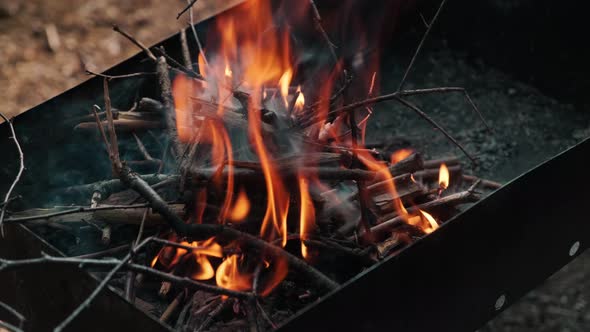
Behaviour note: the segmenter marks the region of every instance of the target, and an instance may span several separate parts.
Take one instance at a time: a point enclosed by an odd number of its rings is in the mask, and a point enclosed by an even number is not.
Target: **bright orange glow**
[[[269,295],[274,288],[287,276],[288,272],[288,264],[286,259],[277,256],[272,262],[273,263],[266,267],[267,273],[269,277],[265,284],[261,286],[260,294],[262,297]]]
[[[227,78],[231,79],[233,75],[233,73],[229,66],[229,64],[226,64],[225,71],[224,69],[224,74]]]
[[[199,51],[198,58],[198,64],[199,72],[205,79],[208,77],[207,68],[207,62],[202,53],[200,52]]]
[[[219,266],[215,274],[216,280],[217,285],[221,287],[233,290],[240,291],[246,291],[252,289],[252,278],[251,274],[242,273],[239,269],[239,255],[235,254],[226,258]]]
[[[247,216],[250,210],[250,202],[244,190],[242,189],[239,194],[229,215],[229,219],[235,222],[239,222],[244,220]]]
[[[409,222],[410,215],[404,206],[403,203],[399,197],[395,184],[394,180],[388,167],[383,163],[375,159],[368,151],[364,150],[357,151],[359,160],[371,171],[377,172],[379,180],[385,182],[385,186],[390,195],[394,198],[393,202],[394,208],[397,213],[405,222]]]
[[[435,230],[439,227],[438,223],[436,221],[433,216],[426,212],[422,210],[420,210],[421,215],[425,218],[428,223],[428,226],[424,227],[423,226],[423,230],[427,233],[430,233]]]
[[[176,124],[178,137],[181,142],[186,143],[191,141],[193,134],[194,121],[193,120],[192,107],[190,97],[193,93],[193,84],[190,79],[183,75],[178,75],[175,79],[172,85],[172,91],[174,98],[174,103],[176,115]]]
[[[450,176],[449,171],[446,165],[444,163],[440,165],[439,174],[439,186],[441,190],[441,191],[447,189],[449,185],[450,181]]]
[[[290,68],[280,77],[279,82],[280,92],[284,102],[286,108],[288,108],[288,102],[289,88],[293,74],[292,70]]]
[[[196,254],[198,255],[194,255],[196,267],[190,275],[191,278],[195,280],[209,280],[215,276],[215,272],[210,262],[206,256]]]
[[[300,210],[300,228],[301,250],[302,255],[305,259],[309,259],[309,255],[307,246],[303,242],[309,238],[309,234],[315,227],[315,209],[312,201],[309,194],[309,187],[307,181],[303,176],[299,175],[298,178],[300,193],[300,201],[301,205]]]
[[[411,155],[412,155],[414,151],[410,149],[402,149],[395,152],[391,155],[391,163],[392,165],[397,163],[407,158]]]
[[[294,109],[294,113],[297,114],[302,111],[305,105],[305,98],[303,93],[301,90],[301,86],[299,86],[297,90],[298,93],[299,91],[299,94],[295,102]]]

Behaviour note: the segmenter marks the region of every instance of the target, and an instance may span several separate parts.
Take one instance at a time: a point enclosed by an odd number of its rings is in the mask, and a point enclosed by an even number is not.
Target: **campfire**
[[[77,227],[100,233],[102,243],[109,249],[76,257],[61,258],[48,256],[42,259],[65,264],[83,264],[91,268],[110,267],[99,289],[88,298],[87,303],[111,281],[130,302],[148,307],[164,321],[182,330],[271,330],[299,311],[364,270],[392,256],[437,229],[460,211],[459,206],[479,201],[483,190],[495,190],[501,185],[466,174],[459,156],[430,161],[411,148],[391,149],[386,141],[367,144],[367,125],[372,119],[374,103],[392,100],[414,112],[451,141],[472,163],[476,161],[448,131],[407,98],[425,94],[462,93],[478,117],[479,111],[463,87],[445,87],[405,90],[404,83],[420,50],[419,46],[396,92],[380,93],[378,59],[364,56],[362,47],[355,51],[353,59],[341,55],[324,29],[321,14],[313,1],[299,3],[296,11],[288,6],[273,8],[267,0],[252,0],[220,16],[205,37],[192,28],[181,32],[182,59],[174,59],[161,48],[148,48],[119,26],[114,30],[141,48],[153,66],[153,72],[113,76],[91,73],[103,78],[104,103],[95,105],[89,116],[72,120],[73,131],[99,136],[100,158],[109,161],[112,178],[58,189],[59,207],[13,211],[2,222],[62,229]],[[111,101],[111,81],[142,77],[158,86],[156,95],[134,90],[124,92],[139,98],[129,111]],[[327,60],[306,68],[303,60],[309,50],[304,41],[297,40],[297,31],[312,22],[315,45],[320,44]],[[28,262],[2,260],[2,270],[20,267]],[[98,256],[123,255],[122,259],[97,261]],[[425,32],[425,39],[444,5],[444,1]],[[76,311],[59,326],[64,327],[77,315]],[[193,38],[198,48],[189,48],[188,38]],[[192,17],[192,1],[185,12]],[[359,28],[359,40],[366,38]]]

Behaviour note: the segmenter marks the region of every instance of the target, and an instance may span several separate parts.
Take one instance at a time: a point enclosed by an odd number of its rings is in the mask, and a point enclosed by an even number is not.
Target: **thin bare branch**
[[[415,112],[434,127],[437,129],[455,145],[474,163],[476,163],[476,159],[470,153],[452,136],[440,125],[431,118],[417,106],[404,99],[399,97],[393,98],[401,104],[409,108]]]
[[[189,12],[189,15],[190,25],[192,32],[197,44],[199,51],[204,62],[207,67],[209,66],[208,62],[206,57],[201,43],[196,30],[194,20],[193,9],[191,5]],[[191,2],[191,0],[187,0],[187,4]]]
[[[42,256],[38,258],[15,260],[8,260],[0,258],[0,271],[6,272],[11,271],[27,266],[50,264],[55,264],[79,266],[83,268],[97,267],[95,268],[116,267],[121,264],[122,260],[113,258],[103,259],[84,259],[68,257]],[[241,292],[223,288],[200,282],[184,277],[180,277],[145,266],[128,262],[120,267],[121,269],[134,271],[140,273],[147,274],[178,285],[184,287],[197,290],[201,290],[215,294],[224,295],[244,299],[254,296],[252,293]],[[148,237],[143,243],[150,240]],[[136,252],[140,249],[138,245]]]
[[[13,316],[19,321],[19,324],[18,329],[22,329],[23,327],[23,325],[26,320],[26,318],[19,312],[10,306],[5,303],[1,301],[0,302],[0,307],[4,309],[4,310],[8,312]]]
[[[178,13],[176,19],[178,20],[184,13],[190,9],[192,9],[193,5],[199,0],[193,0],[189,2],[187,6]]]
[[[0,112],[0,117],[2,117],[8,125],[11,131],[12,138],[14,141],[19,154],[19,160],[20,164],[19,166],[19,170],[8,191],[5,196],[0,212],[0,232],[2,233],[2,237],[4,237],[4,232],[3,223],[6,210],[9,201],[11,197],[12,192],[16,186],[20,179],[24,170],[24,154],[21,147],[16,135],[14,127],[12,123],[5,115]]]
[[[142,43],[129,34],[125,31],[121,29],[118,25],[113,25],[113,30],[119,33],[141,49],[156,63],[157,59],[155,55]]]
[[[142,204],[128,205],[119,205],[101,206],[93,208],[89,207],[77,207],[72,209],[51,213],[40,215],[16,218],[9,218],[4,221],[7,223],[19,223],[52,218],[65,215],[81,213],[100,211],[111,210],[132,209],[136,209],[149,207],[149,203],[140,203]]]
[[[140,72],[122,75],[109,75],[98,73],[93,72],[87,69],[85,71],[87,75],[92,75],[109,79],[109,80],[114,79],[120,79],[137,77],[144,76],[152,75],[156,75],[156,73],[154,72]]]
[[[400,83],[397,91],[401,91],[405,84],[408,76],[413,67],[416,60],[421,51],[422,48],[433,26],[436,22],[445,5],[447,0],[442,0],[440,5],[435,15],[427,26],[428,26],[426,31],[423,36],[404,74]]]
[[[106,287],[108,283],[118,271],[122,269],[133,257],[137,250],[139,250],[151,241],[151,238],[147,238],[131,252],[122,259],[105,277],[86,300],[81,304],[63,321],[53,330],[56,332],[60,332],[76,318],[83,311],[87,308],[101,291]]]

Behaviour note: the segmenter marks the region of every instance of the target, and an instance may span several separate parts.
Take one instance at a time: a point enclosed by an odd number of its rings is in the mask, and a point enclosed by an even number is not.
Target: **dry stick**
[[[314,1],[315,0],[309,0],[312,10],[314,25],[315,27],[321,35],[325,42],[328,46],[332,57],[333,57],[334,63],[338,63],[338,57],[335,50],[336,46],[332,43],[327,33],[322,25],[322,19],[320,15],[319,11]]]
[[[207,67],[209,65],[207,60],[201,43],[197,33],[196,30],[194,22],[193,9],[191,5],[189,12],[189,15],[190,25],[192,32],[198,47],[199,51],[204,62]],[[192,0],[187,0],[187,4],[188,3]]]
[[[246,301],[242,301],[242,303],[245,308],[249,324],[249,331],[252,332],[258,332],[260,329],[258,320],[257,307],[255,302],[256,300],[257,299],[253,298]]]
[[[184,14],[188,9],[192,10],[193,5],[199,0],[191,0],[189,4],[182,10],[178,13],[176,19],[178,20],[182,14]]]
[[[127,277],[125,288],[125,296],[127,300],[133,303],[135,300],[135,285],[136,273],[132,271],[129,271]],[[138,233],[137,237],[134,243],[131,244],[131,248],[134,248],[138,246],[142,238],[145,225],[145,221],[147,216],[149,212],[149,208],[146,208],[143,214]]]
[[[402,90],[405,83],[409,74],[412,69],[415,62],[428,36],[434,24],[437,20],[445,5],[446,0],[442,0],[440,5],[435,15],[431,21],[418,46],[407,68],[399,85],[398,92]]]
[[[329,290],[335,289],[340,286],[322,273],[290,253],[259,238],[219,224],[187,224],[173,211],[169,207],[156,191],[136,173],[121,163],[118,155],[114,155],[118,148],[113,147],[109,153],[115,157],[111,160],[118,176],[123,183],[129,188],[134,190],[144,198],[152,207],[152,209],[161,215],[175,231],[178,235],[191,237],[197,240],[204,240],[214,236],[218,236],[225,239],[232,240],[239,240],[253,247],[273,256],[281,256],[287,260],[290,266],[304,274],[312,281],[322,288]],[[116,135],[111,135],[111,140],[110,145],[118,145]],[[110,133],[114,133],[114,128],[110,121],[109,126]],[[110,108],[107,108],[107,116],[113,117]],[[159,66],[166,61],[161,57],[158,61]],[[109,142],[105,141],[106,146],[109,146]],[[169,80],[167,71],[165,77]],[[170,105],[172,104],[171,95],[170,96]],[[106,88],[105,94],[109,92]]]
[[[141,76],[156,75],[156,73],[154,72],[140,72],[128,74],[120,75],[109,75],[98,73],[93,72],[87,69],[85,71],[87,75],[92,75],[109,79],[109,80],[114,79],[120,79],[137,77]]]
[[[216,308],[211,311],[207,314],[207,318],[202,323],[196,330],[196,332],[204,331],[213,321],[214,318],[219,314],[226,308],[227,308],[232,301],[227,300],[225,301],[221,301]]]
[[[368,237],[369,241],[373,240],[372,239],[372,234],[370,228],[368,217],[369,211],[367,204],[368,199],[367,192],[365,189],[365,185],[364,181],[358,180],[354,182],[356,182],[357,189],[359,196],[358,200],[360,208],[361,215],[360,224],[362,226],[363,230]],[[360,164],[356,150],[358,148],[357,133],[357,127],[355,117],[355,112],[348,113],[351,130],[352,146],[353,147],[352,154],[353,154],[351,168],[357,168]]]
[[[105,277],[86,300],[81,304],[63,321],[53,330],[56,332],[60,332],[68,325],[85,309],[90,306],[91,303],[102,290],[106,287],[108,283],[119,270],[125,265],[133,258],[137,251],[150,242],[150,238],[148,238],[135,248],[118,263]]]
[[[72,256],[72,258],[85,259],[93,258],[97,258],[109,255],[115,254],[128,249],[130,248],[130,244],[125,244],[120,246],[119,246],[105,250],[88,254],[75,256]]]
[[[164,47],[160,46],[161,47],[153,47],[153,51],[158,54],[159,57],[164,57],[170,65],[166,66],[173,70],[177,70],[185,74],[190,77],[195,78],[200,80],[204,80],[203,76],[196,72],[190,68],[185,67],[185,66],[177,61],[166,53]]]
[[[16,135],[15,130],[12,123],[5,115],[0,112],[0,115],[8,125],[11,131],[12,137],[11,137],[14,141],[19,154],[19,159],[20,163],[19,170],[14,180],[5,196],[0,212],[0,231],[3,238],[4,236],[4,229],[3,224],[4,218],[10,197],[15,187],[20,180],[22,174],[24,170],[24,154],[22,150],[19,142]]]
[[[254,296],[250,293],[236,291],[196,281],[186,277],[180,277],[142,265],[126,262],[128,263],[122,265],[122,269],[135,271],[139,273],[147,274],[175,284],[184,287],[196,290],[200,290],[220,295],[224,295],[240,299],[244,299]],[[27,266],[47,264],[60,264],[84,267],[115,267],[121,264],[122,260],[114,259],[83,259],[68,257],[58,257],[45,255],[45,256],[37,258],[18,260],[9,260],[0,258],[0,272],[9,272]],[[146,238],[141,244],[149,242],[153,238]],[[142,247],[138,246],[136,252]]]
[[[342,181],[349,180],[357,180],[372,181],[380,174],[377,172],[359,169],[351,169],[331,167],[302,167],[298,169],[291,167],[278,168],[278,170],[282,177],[289,180],[295,179],[299,173],[305,176],[316,175],[321,179],[326,180],[338,180]],[[226,178],[229,170],[225,169],[219,173],[214,169],[209,168],[204,169],[193,167],[191,174],[194,182],[209,181],[215,176],[219,174]],[[233,173],[236,181],[259,181],[263,179],[264,175],[260,170],[252,169],[234,169]]]
[[[157,59],[157,65],[158,79],[161,91],[160,91],[162,99],[164,103],[166,125],[169,137],[173,143],[177,156],[182,156],[184,148],[180,142],[179,143],[176,127],[176,117],[173,99],[171,89],[171,84],[166,60],[163,56]]]
[[[328,116],[333,116],[345,112],[350,112],[358,108],[364,107],[402,97],[439,93],[444,93],[459,92],[463,93],[473,109],[477,114],[483,120],[483,116],[480,110],[469,96],[464,88],[458,87],[441,87],[439,88],[430,88],[409,90],[397,91],[392,93],[369,98],[343,106],[329,112]],[[313,118],[307,118],[301,121],[300,125],[304,127],[310,126],[318,122],[318,120]],[[486,121],[483,122],[486,127],[490,128]]]
[[[277,325],[273,322],[264,309],[258,300],[257,298],[256,300],[256,304],[262,316],[272,328],[274,330],[278,329],[277,328]]]
[[[11,324],[4,321],[0,320],[0,328],[1,326],[2,330],[7,329],[12,332],[24,332],[22,329],[15,326]]]
[[[14,196],[10,198],[6,201],[2,202],[0,202],[0,207],[2,207],[16,200],[18,200],[22,198],[22,196],[20,195],[16,195],[18,196]]]
[[[153,210],[162,215],[162,216],[174,230],[178,235],[190,237],[196,240],[205,240],[211,237],[217,236],[223,239],[241,241],[245,244],[276,257],[279,256],[285,258],[291,267],[308,277],[314,283],[324,289],[333,290],[340,286],[322,273],[295,256],[284,250],[259,238],[223,225],[217,224],[187,224],[170,209],[162,198],[143,180],[136,174],[127,168],[120,170],[120,178],[128,187],[136,191],[145,199],[149,202]]]
[[[163,313],[160,317],[159,320],[162,322],[166,322],[171,316],[184,298],[185,292],[184,290],[183,290],[179,292],[179,293],[170,304]]]
[[[471,190],[466,191],[454,194],[432,201],[415,206],[407,209],[408,213],[414,213],[419,211],[417,210],[425,210],[425,211],[442,206],[453,205],[457,205],[475,202],[481,199],[480,195]],[[404,220],[401,216],[397,216],[373,227],[372,226],[372,231],[377,234],[381,234],[394,228],[399,225],[404,224]]]
[[[439,87],[435,88],[418,89],[398,91],[400,96],[408,96],[428,94],[439,93],[448,93],[457,92],[462,93],[474,112],[477,114],[484,125],[488,130],[492,130],[491,126],[487,122],[484,116],[470,96],[466,89],[461,87]]]
[[[441,133],[461,150],[475,165],[476,159],[468,153],[464,147],[457,141],[441,126],[431,118],[417,106],[410,102],[399,97],[395,97],[394,99],[403,105],[411,109],[434,127],[438,129]]]
[[[92,212],[99,211],[109,210],[130,209],[136,209],[149,207],[149,203],[140,203],[142,204],[126,205],[122,205],[100,206],[95,208],[85,207],[78,207],[73,209],[40,215],[30,216],[26,217],[10,218],[5,220],[6,222],[13,223],[19,223],[37,220],[48,219],[55,217],[72,214]]]
[[[182,54],[183,60],[185,67],[192,70],[192,63],[186,35],[186,30],[183,28],[184,29],[180,29],[180,35]]]
[[[117,137],[114,125],[113,118],[110,96],[108,85],[108,80],[105,78],[103,81],[105,108],[108,126],[107,125],[107,130],[109,134],[109,140],[110,144],[108,147],[110,151],[109,155],[111,159],[113,166],[113,172],[116,176],[116,169],[122,167],[122,165],[119,154],[119,150],[117,141]],[[102,128],[101,124],[97,123],[98,128]],[[103,136],[103,140],[104,138],[107,136]],[[100,134],[103,135],[103,133]]]
[[[5,303],[1,301],[0,302],[0,307],[4,309],[4,310],[8,312],[13,316],[19,320],[19,324],[18,328],[21,329],[23,328],[23,325],[26,319],[25,318],[23,315],[13,308]]]
[[[113,30],[121,34],[134,44],[141,49],[155,62],[157,62],[157,58],[156,57],[145,45],[123,30],[117,25],[113,25]]]
[[[494,190],[497,189],[501,188],[504,184],[497,182],[493,181],[484,179],[480,179],[474,176],[470,175],[463,175],[463,180],[474,183],[478,181],[480,181],[480,185],[485,188]]]

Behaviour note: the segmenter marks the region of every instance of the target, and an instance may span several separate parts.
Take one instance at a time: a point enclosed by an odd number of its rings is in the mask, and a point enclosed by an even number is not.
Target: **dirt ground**
[[[144,1],[132,0],[126,1],[102,0],[87,1],[79,0],[49,1],[0,0],[0,88],[1,111],[8,116],[13,116],[77,84],[86,79],[85,68],[99,72],[136,53],[137,49],[112,31],[111,26],[116,23],[133,32],[138,39],[149,45],[173,33],[186,24],[186,20],[175,21],[176,13],[186,4],[183,0],[165,1]],[[590,253],[586,253],[565,268],[487,325],[481,331],[590,331],[590,283]],[[513,104],[501,105],[500,100],[513,100],[516,93],[518,107],[522,108],[528,97],[535,92],[525,86],[486,86],[475,92],[473,96],[481,104],[486,97],[494,102],[493,106],[509,110]],[[478,131],[464,133],[464,137],[474,142],[471,148],[485,154],[486,149],[501,149],[512,153],[517,148],[498,142],[493,146],[478,141]],[[558,140],[553,148],[558,151],[587,135],[588,121],[578,121],[579,128],[566,140]],[[491,176],[498,180],[506,180],[501,174],[513,175],[505,170],[502,174],[491,172],[508,166],[495,164],[496,160],[489,160],[487,164]],[[436,73],[435,78],[458,75],[470,78],[471,72]],[[459,101],[450,100],[434,112],[444,113],[445,107],[454,107]],[[445,61],[450,58],[444,54],[424,61]],[[216,2],[201,0],[200,5],[206,7]],[[550,99],[541,99],[543,105],[554,105]],[[485,72],[479,79],[484,80],[494,73]],[[472,83],[467,81],[459,82],[468,86]],[[439,141],[423,138],[435,144]],[[433,76],[423,76],[429,79]]]

